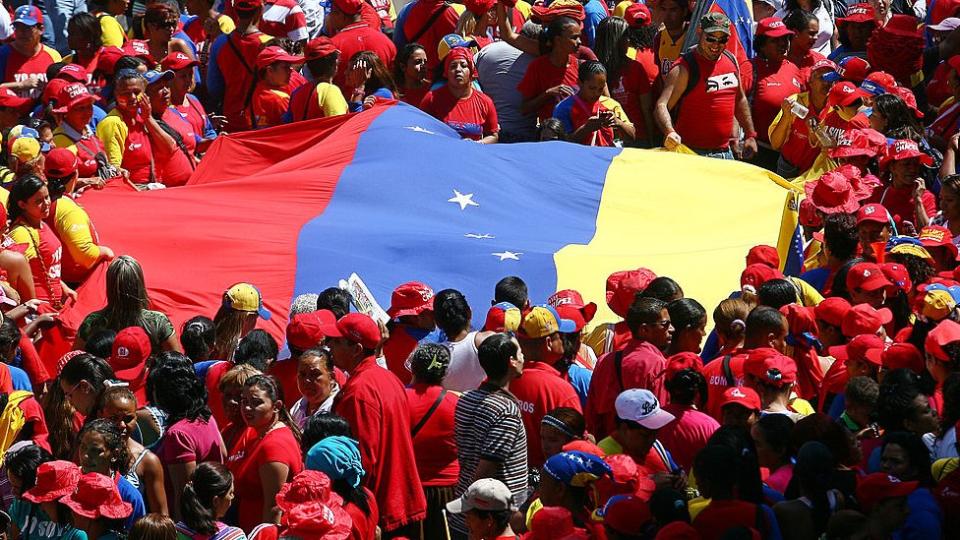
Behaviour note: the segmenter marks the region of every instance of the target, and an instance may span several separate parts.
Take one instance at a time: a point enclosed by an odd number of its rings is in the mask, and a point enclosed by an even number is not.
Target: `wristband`
[[[757,132],[753,131],[749,132],[746,132],[744,136],[744,139],[756,138],[757,136]]]

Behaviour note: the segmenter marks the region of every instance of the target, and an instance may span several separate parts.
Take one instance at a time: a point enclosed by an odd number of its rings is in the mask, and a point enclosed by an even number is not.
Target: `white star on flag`
[[[467,233],[464,235],[466,238],[477,239],[494,239],[495,237],[494,235],[485,233],[484,234],[472,233]]]
[[[500,261],[509,260],[519,260],[519,256],[523,254],[518,252],[504,251],[505,252],[492,253],[493,256],[498,256],[500,259]]]
[[[448,202],[455,203],[459,204],[461,210],[465,210],[466,206],[480,206],[472,198],[474,194],[472,193],[467,194],[463,194],[454,188],[454,197],[448,200]]]
[[[435,133],[420,126],[408,126],[404,128],[414,132],[430,134],[432,135],[435,134]]]

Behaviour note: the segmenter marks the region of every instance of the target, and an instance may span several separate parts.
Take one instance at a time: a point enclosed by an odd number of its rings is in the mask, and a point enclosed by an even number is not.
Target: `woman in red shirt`
[[[911,140],[902,139],[896,141],[888,148],[886,157],[881,163],[881,168],[887,168],[889,173],[887,186],[883,191],[879,202],[887,208],[891,215],[903,221],[910,221],[918,230],[928,225],[937,212],[935,196],[925,189],[924,180],[920,177],[921,163],[928,166],[932,164],[932,158],[920,151],[917,143]]]
[[[159,128],[175,143],[171,152],[163,145],[152,146],[159,180],[168,187],[182,186],[187,182],[196,166],[197,161],[193,152],[196,147],[196,140],[188,123],[176,112],[171,107],[171,94],[170,85],[174,75],[172,71],[149,71],[146,76],[148,82],[147,94],[151,102],[151,112]]]
[[[421,104],[421,109],[442,121],[455,130],[463,139],[469,139],[485,144],[497,143],[499,127],[495,106],[492,99],[472,86],[472,80],[476,72],[471,51],[466,48],[455,48],[444,58],[444,70],[447,76],[447,84],[427,94]]]
[[[38,176],[31,174],[18,179],[11,188],[7,205],[7,213],[10,223],[9,237],[15,242],[26,245],[25,256],[30,264],[37,298],[47,301],[57,310],[61,309],[66,298],[76,298],[76,293],[60,280],[62,246],[52,229],[43,221],[48,218],[51,208],[51,202],[49,192],[44,180]]]
[[[430,343],[419,346],[410,357],[410,369],[413,374],[413,383],[405,389],[409,406],[414,448],[419,476],[427,499],[427,516],[423,523],[423,529],[427,538],[443,538],[445,529],[442,511],[448,501],[455,499],[454,490],[458,481],[459,467],[457,448],[454,435],[454,415],[459,396],[444,389],[441,385],[451,358],[449,349],[442,345]]]
[[[416,107],[420,107],[422,100],[430,90],[430,79],[427,67],[427,56],[424,48],[415,42],[407,45],[398,52],[394,64],[394,78],[401,96],[401,100]]]
[[[581,40],[581,26],[579,22],[569,17],[557,17],[551,21],[543,32],[545,43],[546,53],[532,61],[528,66],[523,78],[517,88],[523,98],[520,111],[525,115],[536,111],[539,121],[551,117],[555,105],[563,99],[572,95],[576,92],[578,65],[576,54],[579,49]]]
[[[769,170],[776,170],[779,153],[770,147],[768,129],[779,111],[784,100],[790,96],[801,91],[799,68],[785,57],[790,47],[790,38],[796,33],[786,27],[780,18],[770,17],[760,21],[754,39],[754,47],[758,54],[751,61],[754,73],[751,86],[747,91],[748,98],[751,105],[751,113],[758,136],[759,150],[751,162]]]
[[[785,26],[795,33],[790,42],[789,52],[786,57],[800,69],[804,70],[801,80],[806,80],[809,75],[806,70],[814,65],[817,61],[827,59],[823,55],[813,50],[812,47],[820,31],[819,21],[816,15],[798,8],[790,13],[782,20]]]
[[[607,71],[607,81],[611,98],[620,104],[636,131],[635,139],[640,147],[656,147],[654,137],[656,132],[653,121],[653,85],[659,73],[652,44],[657,30],[651,23],[651,13],[645,4],[636,3],[628,7],[624,15],[625,21],[615,17],[606,18],[598,24],[595,51]],[[631,46],[636,52],[634,59],[627,55]]]
[[[275,499],[282,486],[303,470],[303,462],[299,449],[299,431],[283,404],[281,389],[274,378],[264,375],[257,375],[248,379],[244,386],[241,399],[243,418],[249,428],[231,451],[228,460],[228,466],[234,475],[238,497],[238,516],[240,528],[250,530],[260,523],[279,523],[280,515],[275,506]]]

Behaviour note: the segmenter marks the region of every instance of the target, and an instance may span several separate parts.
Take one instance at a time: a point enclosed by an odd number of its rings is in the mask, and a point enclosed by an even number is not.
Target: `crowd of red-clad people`
[[[751,55],[743,22],[685,0],[528,2],[520,0],[413,1],[397,11],[389,0],[157,0],[48,0],[37,5],[14,1],[0,11],[0,201],[5,212],[0,263],[0,535],[13,539],[257,540],[488,539],[696,540],[927,539],[960,537],[960,179],[960,2],[932,1],[754,0]],[[674,280],[642,267],[608,276],[606,302],[617,320],[599,323],[596,305],[570,289],[531,299],[521,276],[491,283],[492,302],[412,280],[395,287],[384,323],[353,309],[350,293],[335,287],[294,299],[283,344],[256,325],[270,316],[254,283],[238,283],[223,292],[221,304],[175,328],[166,314],[153,310],[140,263],[103,243],[76,197],[114,181],[138,190],[182,187],[217,136],[365,110],[389,100],[401,100],[441,120],[461,137],[485,144],[561,140],[587,145],[683,148],[706,157],[747,160],[802,185],[803,269],[787,276],[778,250],[761,244],[748,251],[740,281],[710,313]],[[98,264],[105,264],[106,308],[85,315],[71,351],[54,363],[41,361],[34,342]]]

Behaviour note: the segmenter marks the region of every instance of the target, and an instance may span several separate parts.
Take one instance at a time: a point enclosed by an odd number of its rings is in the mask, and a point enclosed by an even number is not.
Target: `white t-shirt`
[[[443,383],[444,387],[448,390],[459,392],[464,392],[477,389],[486,377],[485,373],[479,363],[477,347],[475,341],[478,332],[474,331],[458,342],[449,341],[442,343],[450,349],[451,359]]]

